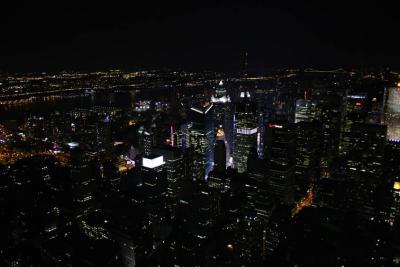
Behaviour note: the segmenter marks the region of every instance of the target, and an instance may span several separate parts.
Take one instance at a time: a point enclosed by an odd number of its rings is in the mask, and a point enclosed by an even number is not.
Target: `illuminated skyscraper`
[[[212,200],[212,209],[214,214],[219,214],[221,205],[221,197],[222,193],[226,191],[229,187],[229,181],[227,178],[226,168],[227,166],[227,151],[226,144],[227,142],[222,128],[217,129],[217,140],[214,147],[214,163],[213,170],[209,174],[207,182],[209,188]]]
[[[90,163],[91,160],[88,154],[84,153],[81,149],[78,143],[72,142],[68,144],[70,151],[70,167],[71,165],[70,175],[72,182],[72,192],[75,214],[76,218],[80,218],[89,214],[95,211],[96,207],[93,194],[94,188],[94,179],[92,169]]]
[[[333,160],[339,153],[339,149],[341,138],[341,133],[344,112],[342,102],[342,97],[332,96],[330,97],[323,97],[318,100],[317,107],[317,116],[318,120],[322,123],[322,139],[321,160],[321,164],[323,171],[328,169],[331,164]]]
[[[169,210],[172,217],[174,217],[178,199],[176,198],[182,189],[184,178],[184,163],[182,154],[178,148],[166,147],[161,149],[157,148],[152,150],[155,154],[163,155],[165,162],[165,167],[167,178],[167,201]]]
[[[206,178],[211,168],[212,163],[211,158],[213,134],[212,130],[207,131],[203,124],[193,123],[189,131],[189,144],[193,151],[191,162],[191,171],[193,180],[204,179]]]
[[[387,127],[383,125],[381,125],[358,123],[353,123],[351,130],[349,152],[347,156],[348,180],[352,182],[348,188],[350,192],[349,196],[351,196],[349,202],[353,204],[360,215],[369,220],[375,220],[377,204],[375,196],[377,191],[383,180],[384,168],[383,169]]]
[[[295,123],[303,121],[310,121],[314,119],[315,119],[315,111],[316,113],[315,103],[314,103],[310,100],[299,99],[296,101],[295,116]]]
[[[151,154],[151,150],[153,143],[153,135],[142,126],[142,127],[139,128],[138,133],[138,138],[139,148],[141,152],[142,153],[147,156]]]
[[[266,128],[265,147],[265,159],[267,160],[268,170],[268,175],[271,194],[277,197],[281,202],[289,203],[293,201],[293,189],[295,165],[295,139],[293,125],[286,123],[269,123]]]
[[[257,152],[255,148],[253,148],[249,155],[248,161],[247,170],[248,175],[243,188],[246,194],[246,203],[245,208],[248,217],[257,217],[262,220],[267,220],[270,211],[270,207],[273,202],[270,197],[271,195],[267,188],[269,188],[268,181],[266,178],[267,171],[265,161],[259,158]]]
[[[207,103],[197,105],[193,105],[191,108],[190,118],[192,122],[186,127],[186,144],[193,149],[191,166],[193,180],[203,179],[207,179],[208,173],[212,169],[213,157],[214,136],[213,117],[213,104]]]
[[[231,102],[230,99],[229,95],[227,95],[227,92],[225,88],[222,79],[214,90],[214,92],[211,98],[211,102],[214,103],[226,103]]]
[[[367,113],[367,107],[366,109],[367,104],[366,102],[367,98],[367,94],[348,95],[345,103],[346,107],[344,122],[342,130],[341,142],[340,147],[340,153],[343,155],[347,153],[348,149],[351,144],[349,143],[350,139],[351,131],[352,124],[357,123],[361,123],[365,122],[366,117]]]
[[[139,174],[142,180],[143,200],[144,208],[149,216],[149,223],[151,224],[153,236],[157,239],[160,238],[162,225],[168,215],[167,189],[168,185],[166,167],[163,155],[150,154],[150,155],[143,157],[142,165]]]
[[[257,145],[258,121],[258,117],[256,111],[256,106],[244,95],[242,102],[237,106],[235,117],[234,149],[233,159],[234,163],[234,167],[238,170],[239,173],[244,173],[247,169],[247,162],[249,154],[251,149]]]
[[[214,127],[216,134],[218,134],[218,130],[222,129],[224,133],[224,137],[226,141],[225,145],[226,145],[227,158],[229,159],[232,153],[233,135],[233,110],[230,97],[227,93],[223,81],[220,81],[218,85],[214,89],[213,96],[212,94],[211,101],[214,106],[213,110],[214,120]]]
[[[387,217],[388,222],[393,225],[396,221],[399,222],[400,216],[400,143],[396,142],[389,142],[385,148],[385,152],[384,169],[385,167],[384,177],[392,184],[391,189],[391,193],[387,202],[390,203],[389,206]]]
[[[177,135],[177,140],[176,142],[178,147],[180,147],[182,151],[184,151],[190,146],[189,141],[189,130],[192,126],[192,124],[193,123],[190,122],[182,124],[177,132],[176,137]]]
[[[390,87],[385,90],[383,103],[382,122],[387,125],[388,129],[387,136],[388,140],[391,141],[400,142],[400,87]]]
[[[399,220],[400,212],[400,180],[398,179],[397,179],[393,182],[392,193],[392,201],[390,209],[390,223],[392,224],[397,220]]]

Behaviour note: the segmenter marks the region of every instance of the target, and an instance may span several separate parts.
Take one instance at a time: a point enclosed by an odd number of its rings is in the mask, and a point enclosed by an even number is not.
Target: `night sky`
[[[243,67],[243,56],[245,51],[249,52],[249,67],[256,70],[281,67],[308,67],[331,68],[340,66],[349,67],[386,67],[399,68],[400,34],[398,29],[400,25],[399,12],[395,4],[383,3],[388,1],[376,1],[375,5],[362,0],[352,4],[340,1],[308,1],[304,4],[299,1],[282,1],[272,4],[259,2],[235,4],[229,3],[215,3],[204,1],[166,1],[162,4],[152,1],[144,1],[140,4],[115,2],[83,4],[78,2],[70,1],[55,5],[30,0],[30,4],[15,3],[11,6],[1,6],[2,14],[0,18],[0,71],[30,71],[97,70],[113,68],[131,69],[142,68],[165,68],[199,70],[205,69],[222,71],[239,70]]]

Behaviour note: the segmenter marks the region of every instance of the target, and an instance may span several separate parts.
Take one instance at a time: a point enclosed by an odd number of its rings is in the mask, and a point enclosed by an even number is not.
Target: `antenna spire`
[[[245,76],[247,76],[248,68],[248,53],[246,50],[244,60],[244,72]]]

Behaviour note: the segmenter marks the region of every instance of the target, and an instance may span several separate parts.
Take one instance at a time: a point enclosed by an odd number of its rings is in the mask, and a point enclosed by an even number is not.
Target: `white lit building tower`
[[[233,160],[234,166],[240,174],[247,170],[247,163],[249,154],[252,148],[256,147],[257,143],[258,123],[258,118],[256,110],[256,105],[250,101],[247,95],[245,95],[242,100],[238,105],[236,109],[235,117],[234,124],[235,122],[234,133],[234,147]],[[244,93],[248,94],[248,92]]]
[[[218,139],[218,131],[223,130],[224,134],[226,149],[226,153],[227,159],[232,158],[233,142],[233,109],[230,97],[227,93],[223,81],[221,80],[218,85],[214,89],[213,96],[212,94],[211,101],[214,106],[214,127],[215,133]]]
[[[396,87],[389,87],[385,89],[383,104],[382,121],[383,124],[387,125],[387,140],[395,142],[400,142],[400,84]]]
[[[213,122],[212,116],[213,112],[213,103],[206,103],[202,105],[195,105],[191,107],[191,123],[187,130],[186,142],[192,151],[191,167],[190,167],[193,180],[202,180],[207,179],[208,175],[212,168],[213,158],[213,146],[215,141]]]
[[[316,110],[315,103],[314,103],[310,100],[299,99],[296,101],[295,114],[295,123],[297,123],[303,121],[311,121],[316,118],[315,117]]]

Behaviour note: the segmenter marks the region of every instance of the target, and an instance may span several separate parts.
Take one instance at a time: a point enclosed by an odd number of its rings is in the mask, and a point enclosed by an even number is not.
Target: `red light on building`
[[[270,123],[268,125],[269,128],[279,128],[280,129],[284,127],[281,125]]]

